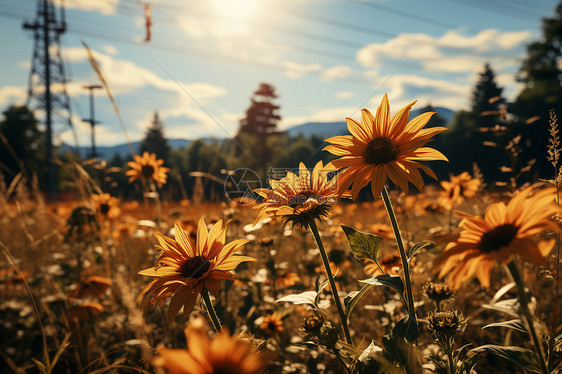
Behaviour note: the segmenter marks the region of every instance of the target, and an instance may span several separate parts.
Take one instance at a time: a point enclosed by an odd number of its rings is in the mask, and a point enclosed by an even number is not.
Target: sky
[[[61,35],[61,48],[73,116],[72,120],[79,145],[90,145],[90,125],[81,119],[89,118],[89,95],[83,86],[100,83],[88,60],[82,41],[89,46],[115,98],[129,138],[141,140],[156,110],[164,124],[166,137],[192,139],[203,137],[224,138],[235,134],[253,93],[262,82],[273,84],[279,97],[281,129],[309,122],[336,122],[349,117],[358,118],[361,108],[376,109],[384,94],[388,93],[393,113],[412,101],[417,100],[416,109],[429,104],[457,110],[469,108],[472,89],[485,63],[490,63],[507,99],[513,100],[521,88],[515,78],[528,43],[541,38],[541,18],[552,16],[556,0],[461,0],[162,0],[65,0],[67,31]],[[21,27],[24,21],[32,22],[36,17],[37,0],[0,0],[0,112],[12,105],[26,103],[34,35]],[[104,90],[95,90],[96,141],[98,145],[125,144],[126,136]],[[149,4],[152,17],[152,40],[145,42],[145,4]],[[72,130],[57,134],[56,140],[74,144]],[[59,6],[62,0],[51,0]]]

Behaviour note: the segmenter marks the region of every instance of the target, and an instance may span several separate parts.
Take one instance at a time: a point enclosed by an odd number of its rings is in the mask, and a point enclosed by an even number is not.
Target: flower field
[[[440,127],[424,128],[432,113],[409,118],[411,103],[392,117],[386,95],[374,114],[363,109],[360,122],[347,118],[350,135],[329,138],[325,149],[339,158],[326,165],[320,161],[311,170],[304,165],[254,192],[257,198],[213,203],[166,200],[159,192],[171,172],[153,155],[136,156],[122,172],[144,192],[141,201],[106,194],[83,167],[73,163],[76,193],[81,199],[63,202],[46,202],[40,194],[19,182],[1,186],[1,200],[0,325],[0,359],[5,370],[20,373],[153,373],[472,373],[560,373],[562,344],[560,300],[558,180],[529,183],[518,188],[491,188],[477,175],[466,172],[443,181],[423,180],[419,170],[436,179],[429,161],[446,160],[446,156],[428,146],[430,139],[447,129]],[[556,170],[559,152],[555,130],[549,151]],[[363,188],[373,192],[367,199],[356,199]],[[410,191],[410,183],[420,191]]]

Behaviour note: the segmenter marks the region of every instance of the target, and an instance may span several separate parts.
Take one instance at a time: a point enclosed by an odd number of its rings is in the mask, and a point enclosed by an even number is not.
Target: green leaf
[[[412,247],[409,249],[407,253],[408,261],[411,261],[413,257],[421,251],[428,248],[435,246],[435,242],[428,240],[424,240],[417,243]]]
[[[481,328],[486,329],[492,327],[504,327],[516,330],[525,333],[527,333],[525,326],[522,321],[518,319],[514,319],[514,320],[507,321],[494,323],[489,324]]]
[[[469,352],[474,352],[478,353],[483,351],[492,354],[499,356],[508,360],[525,370],[537,373],[542,374],[538,358],[535,353],[529,350],[515,346],[484,345],[473,349]]]
[[[465,358],[466,359],[462,360],[460,366],[458,367],[456,372],[459,374],[470,374],[478,362],[479,358],[479,355],[475,353],[470,354],[472,353],[469,352]]]
[[[365,280],[361,280],[360,282],[378,286],[386,286],[391,288],[397,291],[401,295],[404,300],[404,293],[405,287],[400,276],[387,274],[382,274]]]
[[[409,314],[402,319],[394,326],[392,330],[395,335],[405,338],[408,342],[412,342],[416,340],[419,336],[418,324],[417,323],[417,318],[415,314]]]
[[[317,295],[318,294],[314,291],[307,291],[302,293],[296,294],[291,294],[280,298],[275,301],[278,302],[290,302],[297,305],[300,304],[305,304],[316,305],[315,303],[315,299]]]
[[[372,284],[366,284],[358,291],[354,291],[350,293],[344,298],[345,314],[346,318],[349,318],[352,311],[355,306],[361,297],[365,295],[373,286]]]
[[[375,262],[380,267],[378,261],[379,253],[382,248],[382,237],[380,236],[355,230],[354,228],[343,225],[341,225],[342,228],[347,237],[350,249],[355,258],[359,260],[369,259]]]

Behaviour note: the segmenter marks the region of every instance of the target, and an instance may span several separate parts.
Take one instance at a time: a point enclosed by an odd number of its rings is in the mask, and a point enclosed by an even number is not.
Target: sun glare
[[[258,10],[260,6],[261,0],[210,0],[217,13],[225,17],[235,20],[244,20],[249,18],[255,14]]]

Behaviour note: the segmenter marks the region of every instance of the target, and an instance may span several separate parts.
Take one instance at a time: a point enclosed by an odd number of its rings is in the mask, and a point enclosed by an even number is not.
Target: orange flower
[[[380,275],[386,273],[386,274],[397,275],[402,268],[402,264],[401,259],[399,255],[387,255],[389,256],[382,257],[379,261],[380,266],[382,267],[382,272],[377,264],[373,261],[368,261],[364,269],[366,273],[372,276]]]
[[[276,279],[276,283],[278,287],[290,287],[301,282],[301,280],[298,274],[293,272],[289,272],[280,277]]]
[[[446,209],[450,210],[455,205],[461,205],[465,198],[471,198],[477,193],[480,187],[480,180],[476,178],[472,178],[468,172],[464,172],[457,176],[451,176],[450,181],[442,181],[441,184],[444,190],[441,195],[440,202]]]
[[[77,322],[82,321],[86,321],[90,319],[92,315],[97,315],[103,312],[104,310],[103,306],[96,302],[88,302],[73,307],[69,310],[68,315],[70,320],[73,320]]]
[[[355,200],[360,190],[370,182],[374,199],[378,198],[388,177],[404,191],[408,192],[408,182],[412,182],[421,192],[424,185],[423,179],[418,169],[422,170],[431,177],[437,179],[432,170],[417,161],[441,160],[448,161],[446,157],[437,150],[424,146],[435,135],[445,131],[446,127],[423,128],[435,112],[428,112],[420,115],[409,121],[408,114],[415,101],[403,108],[390,119],[390,107],[386,93],[374,117],[367,109],[362,109],[361,124],[350,118],[346,118],[348,129],[352,135],[336,136],[325,140],[331,144],[323,149],[341,157],[331,162],[338,169],[345,168],[339,175],[339,188],[340,192],[346,191],[353,183],[351,194]]]
[[[158,356],[153,361],[153,365],[160,369],[165,369],[168,374],[196,374],[217,373],[256,374],[262,372],[267,365],[264,355],[256,352],[249,341],[231,337],[225,328],[217,335],[211,341],[207,334],[203,318],[199,318],[191,322],[185,330],[187,345],[188,350],[180,349],[170,349],[159,346],[157,350]]]
[[[284,331],[282,318],[280,314],[276,312],[271,314],[264,317],[259,327],[263,331],[270,335],[276,333]]]
[[[160,159],[156,159],[156,154],[152,153],[144,152],[142,156],[134,155],[134,161],[127,162],[127,164],[131,169],[126,172],[125,175],[130,176],[129,181],[131,183],[136,180],[141,180],[144,182],[149,182],[153,181],[157,183],[159,188],[166,183],[168,168],[162,166],[164,161]]]
[[[220,287],[221,280],[233,280],[237,277],[231,272],[239,263],[247,261],[256,261],[251,257],[239,255],[234,255],[248,240],[238,240],[225,244],[226,227],[220,219],[209,232],[202,217],[198,224],[196,243],[192,245],[186,233],[177,223],[174,227],[176,241],[156,232],[155,235],[160,245],[155,247],[163,251],[155,267],[142,270],[137,274],[156,277],[142,292],[138,297],[144,301],[142,306],[153,305],[172,295],[167,317],[172,320],[183,305],[183,317],[187,318],[192,311],[198,295],[205,289],[216,295]]]
[[[310,219],[318,219],[322,216],[328,216],[332,204],[336,203],[338,199],[337,177],[327,181],[327,174],[336,170],[330,165],[324,166],[321,160],[315,166],[311,174],[301,161],[299,168],[299,177],[288,170],[285,177],[280,180],[269,180],[272,189],[261,188],[254,191],[265,199],[253,208],[260,209],[256,222],[264,218],[271,217],[275,218],[279,216],[284,220],[289,221],[307,226],[306,222]]]
[[[476,275],[482,285],[486,287],[490,287],[490,276],[493,265],[498,262],[507,263],[514,252],[534,262],[541,264],[545,262],[545,258],[550,252],[554,243],[538,246],[530,237],[550,228],[554,228],[550,218],[558,213],[558,208],[554,202],[555,188],[549,188],[538,191],[531,197],[532,187],[518,193],[507,205],[502,202],[490,205],[487,209],[483,218],[474,216],[461,212],[457,212],[463,219],[459,225],[463,229],[457,241],[449,243],[435,265],[442,265],[439,275],[441,277],[452,271],[450,278],[454,288],[458,288],[465,281]]]
[[[95,206],[96,210],[101,217],[111,219],[117,218],[121,212],[119,206],[119,199],[113,197],[108,193],[104,193],[102,194],[92,194],[91,199]]]

